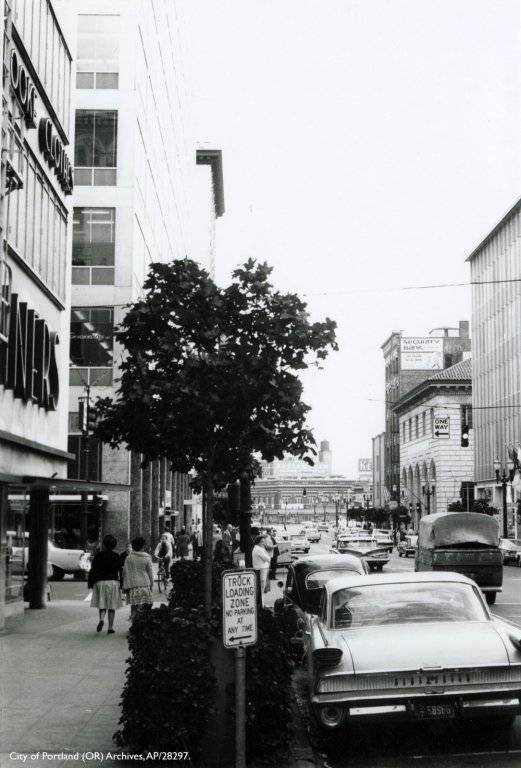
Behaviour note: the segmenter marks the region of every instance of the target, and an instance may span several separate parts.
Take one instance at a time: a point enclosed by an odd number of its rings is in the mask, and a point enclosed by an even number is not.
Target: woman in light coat
[[[255,540],[255,544],[252,551],[252,566],[254,570],[259,572],[260,588],[262,597],[263,596],[267,581],[268,573],[270,565],[271,557],[264,544],[264,536],[258,536]]]
[[[140,606],[147,605],[152,605],[153,601],[152,595],[153,579],[152,559],[150,555],[144,551],[145,543],[145,539],[140,536],[132,540],[132,551],[128,554],[123,567],[123,589],[127,591],[128,601],[131,606],[131,619],[135,616]]]

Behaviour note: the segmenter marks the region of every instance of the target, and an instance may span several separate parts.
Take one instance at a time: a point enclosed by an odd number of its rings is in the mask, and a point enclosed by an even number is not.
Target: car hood
[[[485,665],[490,666],[510,663],[504,642],[492,622],[441,622],[436,623],[410,624],[339,631],[351,657],[353,668],[356,674],[384,671],[417,670],[428,667],[441,667],[445,669],[463,666]]]

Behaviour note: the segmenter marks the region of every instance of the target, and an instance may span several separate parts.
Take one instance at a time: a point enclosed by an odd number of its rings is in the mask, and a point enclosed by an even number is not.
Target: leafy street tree
[[[231,285],[220,288],[196,262],[186,259],[166,264],[151,264],[143,298],[131,305],[115,336],[126,352],[120,383],[114,399],[106,398],[97,400],[97,436],[114,447],[123,445],[142,454],[144,463],[166,456],[174,471],[185,472],[195,469],[205,493],[206,509],[204,524],[205,578],[205,606],[210,611],[214,489],[234,480],[251,467],[253,454],[269,461],[289,453],[313,464],[310,454],[316,455],[314,437],[304,424],[309,407],[302,400],[302,385],[297,375],[311,363],[319,367],[331,348],[336,351],[335,322],[327,318],[324,322],[310,322],[304,302],[296,295],[277,292],[269,282],[271,267],[250,260],[234,271]]]

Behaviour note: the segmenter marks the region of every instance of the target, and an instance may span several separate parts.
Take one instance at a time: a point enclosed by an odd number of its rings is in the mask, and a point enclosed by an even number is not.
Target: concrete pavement
[[[47,609],[35,611],[26,610],[25,616],[10,620],[5,633],[0,638],[1,671],[0,686],[1,715],[0,720],[0,768],[12,768],[25,764],[19,755],[39,755],[25,763],[34,766],[55,766],[83,764],[80,755],[77,761],[43,756],[43,752],[57,755],[61,753],[118,752],[111,738],[118,726],[120,697],[124,681],[125,661],[127,653],[128,608],[117,611],[116,634],[108,635],[104,632],[96,634],[97,612],[84,602],[62,600],[50,603]],[[89,766],[122,764],[89,756],[85,761]]]

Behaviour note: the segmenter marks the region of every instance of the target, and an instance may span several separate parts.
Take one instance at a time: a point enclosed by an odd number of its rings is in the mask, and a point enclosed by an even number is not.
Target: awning
[[[18,485],[25,485],[31,487],[41,487],[74,493],[95,493],[100,494],[107,491],[129,491],[131,487],[130,484],[116,483],[97,481],[91,481],[72,479],[51,478],[31,476],[17,477],[13,482]]]

